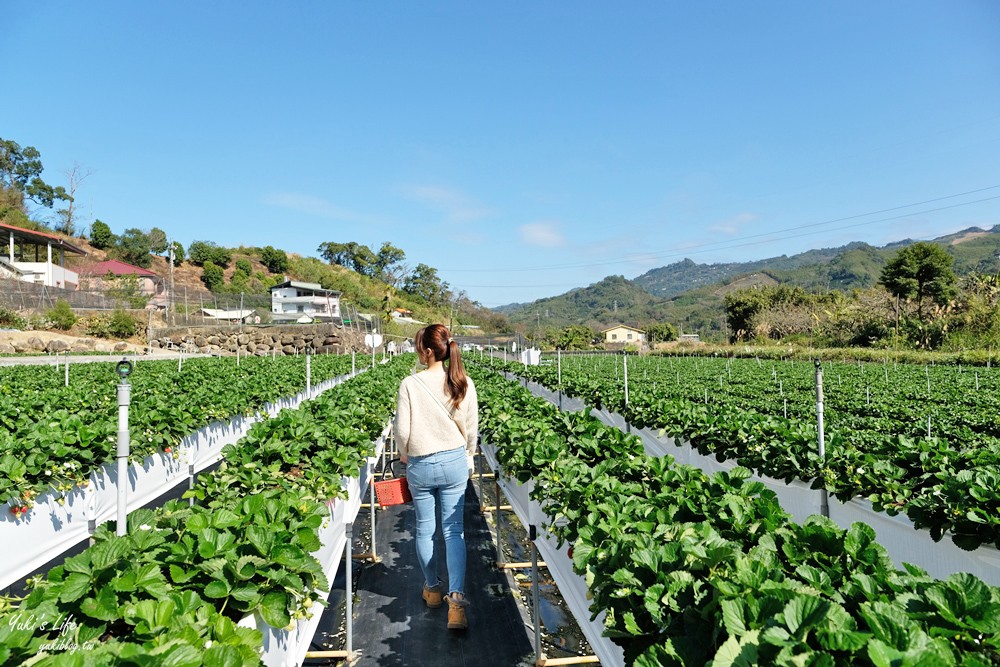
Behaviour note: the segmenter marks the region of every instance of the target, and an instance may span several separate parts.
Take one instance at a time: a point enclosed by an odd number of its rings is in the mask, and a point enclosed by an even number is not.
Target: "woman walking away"
[[[466,488],[472,469],[478,434],[478,400],[473,382],[465,373],[459,348],[443,324],[433,324],[417,332],[414,341],[419,360],[427,369],[403,379],[399,390],[395,423],[395,434],[401,461],[407,465],[407,475],[416,513],[416,552],[424,576],[423,597],[428,607],[439,608],[444,598],[448,604],[448,629],[465,630],[468,626],[464,588],[466,557],[463,510]],[[433,538],[436,527],[437,506],[440,510],[448,577],[447,596],[443,596],[443,584],[438,577]]]

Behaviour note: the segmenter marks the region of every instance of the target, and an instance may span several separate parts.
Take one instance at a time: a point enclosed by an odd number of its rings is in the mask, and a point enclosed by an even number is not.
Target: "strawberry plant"
[[[330,516],[325,500],[344,495],[339,482],[345,476],[357,475],[362,458],[371,452],[376,423],[386,424],[399,382],[409,367],[400,360],[356,377],[294,411],[284,411],[279,419],[255,425],[256,431],[225,451],[226,463],[220,471],[201,476],[192,496],[201,501],[193,506],[173,500],[158,510],[140,510],[130,514],[128,535],[118,538],[111,523],[98,527],[94,545],[32,582],[30,593],[23,600],[0,599],[0,664],[20,664],[30,659],[44,665],[73,664],[82,655],[89,664],[260,665],[261,634],[235,624],[247,615],[258,615],[270,626],[289,629],[315,611],[319,592],[330,587],[313,552],[321,547],[318,531]],[[72,631],[51,621],[73,615]],[[291,448],[302,457],[293,464],[282,451]],[[84,651],[68,651],[65,639]],[[341,421],[323,421],[324,415]]]
[[[899,664],[984,665],[1000,663],[1000,591],[964,574],[936,581],[917,568],[895,569],[869,527],[859,523],[845,530],[818,516],[801,525],[791,522],[770,490],[748,480],[749,471],[741,468],[708,477],[691,466],[676,466],[668,456],[652,460],[636,450],[635,439],[609,440],[599,449],[588,447],[587,415],[579,415],[572,433],[555,435],[563,425],[551,406],[495,375],[477,373],[483,439],[493,444],[506,474],[535,483],[533,494],[550,519],[548,527],[560,540],[571,542],[573,569],[587,581],[594,615],[604,610],[606,634],[623,647],[628,665],[652,665],[754,664],[885,665]],[[595,422],[591,434],[607,428]]]
[[[1000,545],[1000,489],[995,478],[1000,466],[1000,422],[994,417],[1000,409],[1000,373],[995,370],[872,364],[824,364],[825,382],[826,460],[818,458],[813,364],[798,362],[755,363],[753,359],[629,357],[629,402],[625,404],[621,355],[601,357],[562,358],[561,387],[554,367],[487,362],[584,399],[588,404],[621,413],[632,426],[652,428],[690,444],[702,454],[735,461],[760,474],[787,481],[800,479],[845,501],[858,497],[869,499],[877,511],[906,514],[917,528],[928,528],[934,540],[948,536],[961,548],[974,549],[983,544]]]

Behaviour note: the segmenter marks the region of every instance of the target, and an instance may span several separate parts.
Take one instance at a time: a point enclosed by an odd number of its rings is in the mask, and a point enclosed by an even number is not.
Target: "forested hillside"
[[[902,248],[913,244],[910,239],[877,247],[858,242],[835,248],[817,249],[791,256],[783,256],[745,263],[699,264],[689,259],[650,271],[630,281],[620,276],[612,276],[590,286],[531,303],[513,304],[498,309],[523,331],[530,332],[537,328],[585,325],[598,330],[619,322],[642,326],[657,322],[669,322],[681,331],[719,339],[728,336],[725,307],[725,295],[750,287],[783,286],[814,292],[840,291],[845,293],[876,286],[883,267]],[[1000,229],[1000,224],[989,230],[971,228],[933,240],[953,258],[953,271],[960,277],[976,272],[988,274],[1000,272]]]

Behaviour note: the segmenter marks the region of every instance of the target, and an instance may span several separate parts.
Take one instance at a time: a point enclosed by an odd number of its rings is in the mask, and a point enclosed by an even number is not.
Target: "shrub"
[[[55,328],[64,331],[71,329],[77,321],[77,318],[68,302],[64,299],[58,299],[54,307],[47,312],[46,316]]]
[[[6,306],[0,305],[0,327],[4,328],[23,329],[27,328],[27,321],[16,311]]]
[[[86,331],[88,335],[104,338],[128,339],[134,336],[141,331],[141,324],[135,317],[123,310],[117,309],[110,315],[104,315],[93,317],[87,322]]]
[[[219,291],[224,284],[224,273],[223,268],[211,261],[206,261],[203,266],[203,270],[202,281],[211,292]]]

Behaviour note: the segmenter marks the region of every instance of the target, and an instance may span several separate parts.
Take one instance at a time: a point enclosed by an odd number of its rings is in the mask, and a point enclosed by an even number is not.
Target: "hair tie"
[[[448,342],[450,343],[448,344],[455,343],[455,340],[453,338],[449,338]]]

